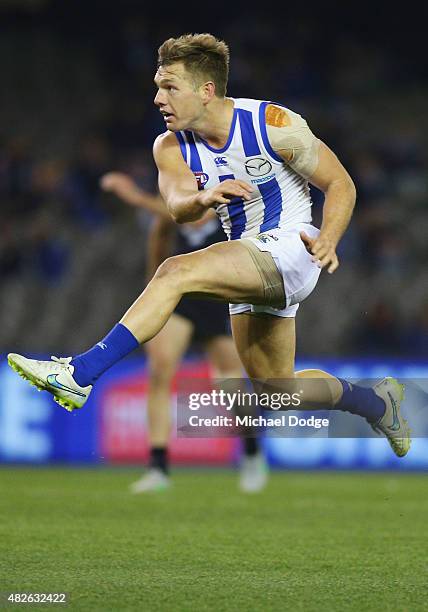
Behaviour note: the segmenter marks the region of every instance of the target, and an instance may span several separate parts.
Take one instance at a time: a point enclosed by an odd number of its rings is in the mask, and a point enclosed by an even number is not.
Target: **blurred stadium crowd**
[[[157,46],[168,36],[210,28],[175,16],[167,18],[137,14],[133,2],[121,17],[111,14],[100,24],[96,12],[85,15],[85,19],[54,13],[49,2],[35,2],[30,12],[2,8],[0,55],[2,82],[0,145],[0,350],[70,352],[82,350],[106,332],[144,286],[145,242],[151,215],[129,208],[99,189],[99,177],[113,169],[129,172],[147,189],[156,190],[156,179],[151,156],[151,143],[164,126],[152,102],[155,92],[153,81]],[[428,216],[427,133],[426,104],[428,85],[423,82],[422,64],[404,52],[405,42],[394,48],[378,35],[362,40],[357,25],[331,40],[327,22],[321,26],[316,16],[285,24],[270,17],[257,19],[257,31],[241,14],[213,28],[213,33],[229,42],[231,50],[230,96],[277,100],[305,116],[313,130],[337,152],[356,182],[358,197],[353,223],[339,247],[341,266],[333,276],[325,275],[298,315],[299,355],[371,355],[423,357],[428,345]],[[322,197],[313,190],[315,223],[320,223]]]

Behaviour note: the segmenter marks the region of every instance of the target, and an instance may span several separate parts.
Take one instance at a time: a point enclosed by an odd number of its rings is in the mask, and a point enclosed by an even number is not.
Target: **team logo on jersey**
[[[269,173],[272,169],[272,165],[269,160],[260,157],[256,157],[249,160],[245,163],[245,168],[248,175],[258,177],[263,176]]]
[[[198,184],[198,188],[199,190],[203,189],[204,185],[209,181],[209,177],[206,173],[199,171],[195,171],[197,172],[193,172],[194,175]]]
[[[278,241],[278,237],[272,234],[263,234],[263,233],[256,236],[257,239],[264,243],[268,243],[271,239],[275,241]]]
[[[219,156],[214,159],[216,166],[224,166],[228,164],[227,160],[225,157]]]

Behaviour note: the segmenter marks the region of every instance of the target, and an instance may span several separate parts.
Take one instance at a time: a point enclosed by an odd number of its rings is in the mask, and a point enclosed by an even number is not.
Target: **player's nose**
[[[155,96],[154,100],[154,104],[160,107],[161,106],[164,104],[165,104],[165,100],[164,100],[162,95],[160,91],[158,90]]]

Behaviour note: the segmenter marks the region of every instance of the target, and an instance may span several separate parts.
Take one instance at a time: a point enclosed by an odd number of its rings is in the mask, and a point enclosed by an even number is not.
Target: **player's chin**
[[[166,127],[169,131],[174,132],[180,131],[182,129],[179,124],[179,123],[175,117],[172,117],[165,120]]]
[[[168,131],[175,132],[182,131],[190,129],[188,120],[183,119],[178,119],[177,117],[173,116],[172,117],[167,119],[165,123],[166,123],[166,127]]]

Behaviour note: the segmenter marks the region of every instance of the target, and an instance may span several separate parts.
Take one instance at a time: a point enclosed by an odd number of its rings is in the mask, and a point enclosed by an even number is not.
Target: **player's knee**
[[[172,379],[172,375],[164,371],[157,370],[150,372],[148,385],[152,389],[169,389]]]
[[[180,255],[170,257],[163,262],[156,271],[155,278],[159,280],[166,279],[170,282],[181,282],[188,276],[191,271],[191,266],[186,256]]]
[[[159,279],[163,279],[169,277],[174,277],[179,269],[179,264],[177,264],[177,257],[174,256],[167,259],[161,263],[157,270],[155,274],[155,278],[159,280]]]

